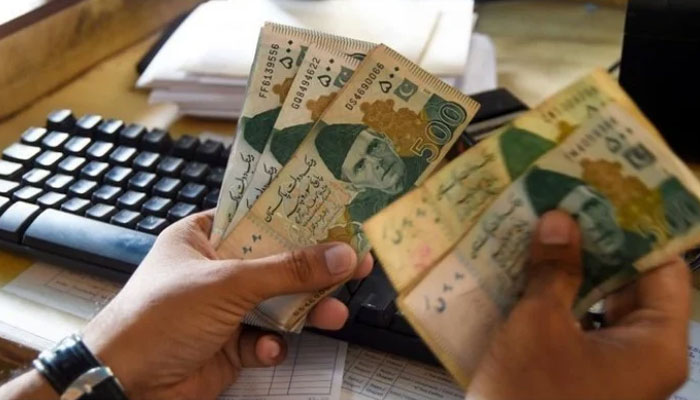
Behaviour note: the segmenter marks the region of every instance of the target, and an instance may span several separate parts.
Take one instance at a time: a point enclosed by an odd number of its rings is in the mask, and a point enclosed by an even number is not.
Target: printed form
[[[377,351],[371,350],[355,345],[350,345],[348,350],[341,400],[460,400],[464,399],[465,394],[444,369],[408,360],[401,357]]]
[[[288,350],[286,360],[278,366],[267,368],[254,368],[242,370],[237,382],[220,396],[218,400],[335,400],[339,399],[347,349],[347,343],[337,340],[305,332],[300,335],[287,335]]]

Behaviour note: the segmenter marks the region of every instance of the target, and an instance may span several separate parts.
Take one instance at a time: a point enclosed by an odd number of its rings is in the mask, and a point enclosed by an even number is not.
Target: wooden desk
[[[600,8],[592,11],[582,4],[534,1],[489,3],[478,7],[479,19],[477,30],[491,36],[497,48],[500,84],[511,90],[529,104],[533,105],[596,66],[607,67],[620,57],[624,10]],[[0,122],[0,147],[4,147],[15,141],[23,130],[32,125],[42,125],[48,112],[56,108],[72,108],[77,115],[90,112],[144,124],[151,127],[169,128],[174,135],[190,132],[210,131],[225,134],[234,133],[234,124],[193,118],[178,118],[175,107],[167,105],[148,105],[146,92],[132,89],[137,77],[133,67],[155,38],[150,38],[127,49],[100,63],[77,79],[43,98],[10,119]],[[86,322],[71,315],[54,312],[38,305],[0,293],[0,310],[10,307],[33,319],[28,325],[42,324],[56,330],[56,335],[78,329]],[[31,260],[0,252],[0,266],[18,265],[12,268],[0,267],[0,286],[9,281],[30,264]],[[3,341],[0,336],[0,356],[18,361],[30,359],[34,352]],[[695,304],[700,305],[700,294],[696,293]],[[696,307],[696,319],[700,319],[700,307]]]

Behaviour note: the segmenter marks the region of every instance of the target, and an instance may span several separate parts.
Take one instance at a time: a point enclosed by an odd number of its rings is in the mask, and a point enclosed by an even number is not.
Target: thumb
[[[314,291],[327,288],[349,279],[357,265],[357,257],[355,251],[348,244],[337,242],[317,245],[289,252],[254,260],[237,261],[236,267],[232,277],[236,286],[242,289],[258,301],[281,295]]]
[[[564,307],[568,310],[572,308],[582,280],[580,232],[576,223],[566,212],[556,210],[546,213],[540,220],[535,232],[532,245],[530,262],[527,268],[527,284],[523,298],[537,298],[550,304]]]

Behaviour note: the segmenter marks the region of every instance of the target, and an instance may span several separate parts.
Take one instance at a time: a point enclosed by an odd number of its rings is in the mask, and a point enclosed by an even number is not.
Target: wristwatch
[[[105,366],[94,356],[83,342],[80,336],[74,334],[62,340],[57,346],[50,350],[46,350],[40,353],[33,363],[34,368],[42,374],[53,388],[60,396],[60,400],[128,400],[119,381],[109,368]]]

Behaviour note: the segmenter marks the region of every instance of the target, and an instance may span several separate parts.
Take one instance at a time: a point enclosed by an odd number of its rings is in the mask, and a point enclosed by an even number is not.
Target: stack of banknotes
[[[322,242],[343,241],[353,246],[361,257],[373,248],[399,294],[398,305],[410,323],[460,384],[466,387],[492,333],[521,294],[532,232],[540,215],[552,209],[564,209],[576,218],[582,230],[585,277],[574,312],[581,315],[590,305],[652,267],[700,242],[700,183],[667,146],[660,135],[617,84],[604,71],[593,72],[493,134],[442,168],[434,172],[478,109],[478,104],[385,46],[269,23],[261,29],[242,114],[224,178],[211,236],[220,258],[257,258]],[[262,302],[246,319],[248,323],[278,330],[299,331],[310,308],[335,288],[317,292],[279,297]]]

